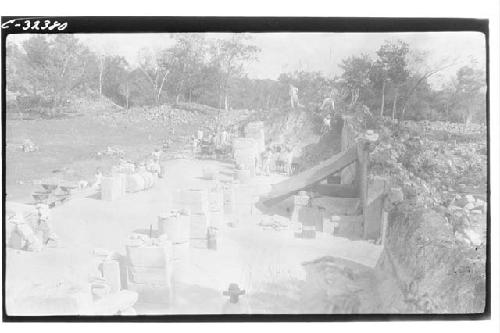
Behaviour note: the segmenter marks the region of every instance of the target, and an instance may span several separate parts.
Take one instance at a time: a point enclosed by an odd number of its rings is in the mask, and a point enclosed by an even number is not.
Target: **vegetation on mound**
[[[397,267],[398,276],[405,284],[406,288],[404,292],[410,312],[439,313],[478,313],[484,311],[486,286],[485,281],[485,245],[467,247],[456,238],[453,227],[444,216],[434,211],[406,203],[397,206],[390,214],[387,235],[386,248],[390,253]]]

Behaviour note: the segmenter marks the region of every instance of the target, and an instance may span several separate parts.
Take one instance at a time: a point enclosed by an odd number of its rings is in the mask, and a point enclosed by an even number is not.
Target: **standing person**
[[[159,158],[158,160],[154,159],[149,159],[147,162],[146,166],[146,170],[151,173],[159,177],[161,172],[161,167],[159,162]]]
[[[329,113],[333,115],[335,110],[335,102],[332,94],[331,96],[324,99],[320,108],[320,110],[327,110],[328,112]]]
[[[323,134],[329,132],[331,128],[331,114],[329,113],[324,117],[323,121],[322,132]]]
[[[221,136],[222,136],[221,131],[221,127],[219,124],[216,129],[215,140],[215,145],[216,149],[220,149],[221,145],[222,145],[222,141]]]
[[[95,177],[95,181],[92,186],[92,187],[96,189],[100,189],[101,187],[102,179],[103,175],[101,169],[99,168],[96,169]]]
[[[193,158],[196,157],[198,142],[198,138],[193,135],[191,138],[191,143]]]
[[[36,229],[41,235],[41,241],[43,245],[48,245],[50,241],[57,244],[58,238],[56,234],[54,233],[53,228],[51,222],[51,214],[49,206],[41,203],[36,205],[37,215],[38,219]]]
[[[159,163],[161,155],[161,153],[160,149],[156,148],[158,149],[155,149],[152,153],[152,157],[154,161]]]
[[[271,156],[271,151],[269,147],[262,153],[262,173],[267,176],[271,175],[270,174]]]
[[[167,152],[170,147],[170,143],[171,144],[169,139],[167,138],[163,140],[162,146],[162,150],[165,154]]]
[[[298,88],[294,86],[291,84],[289,84],[289,91],[291,108],[294,108],[299,105],[298,96]]]
[[[229,136],[227,130],[224,128],[223,128],[221,136],[221,142],[223,146],[224,146],[228,144],[228,140]]]
[[[197,140],[202,141],[204,136],[204,133],[202,129],[198,129],[197,134]]]

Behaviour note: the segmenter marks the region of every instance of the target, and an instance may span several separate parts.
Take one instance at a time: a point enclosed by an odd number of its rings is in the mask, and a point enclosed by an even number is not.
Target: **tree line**
[[[404,41],[386,41],[380,47],[373,58],[366,54],[355,55],[342,60],[340,66],[341,74],[330,78],[319,72],[296,71],[289,73],[282,73],[277,80],[250,79],[245,71],[245,65],[256,60],[260,51],[248,35],[234,34],[228,38],[210,39],[201,34],[172,34],[173,44],[155,51],[143,49],[138,52],[136,64],[131,64],[122,56],[96,53],[72,35],[63,34],[54,36],[34,35],[19,44],[7,41],[7,88],[9,92],[28,98],[30,103],[53,108],[61,107],[73,94],[97,94],[108,98],[125,108],[194,102],[226,110],[232,108],[265,109],[286,107],[289,102],[288,88],[290,84],[298,88],[300,101],[304,106],[317,108],[326,97],[334,98],[337,110],[348,111],[360,105],[366,106],[373,115],[386,116],[403,120],[446,120],[458,122],[485,122],[485,71],[472,64],[460,67],[454,76],[440,88],[434,88],[429,81],[432,77],[456,64],[446,60],[430,66],[429,54],[409,47]]]

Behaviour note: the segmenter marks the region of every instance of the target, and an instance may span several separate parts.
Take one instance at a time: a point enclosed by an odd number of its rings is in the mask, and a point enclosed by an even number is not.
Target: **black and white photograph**
[[[191,17],[190,25],[164,31],[130,31],[135,19],[123,19],[124,31],[78,32],[71,24],[86,25],[83,19],[2,17],[3,89],[4,214],[3,218],[4,318],[84,318],[108,317],[120,322],[135,318],[178,318],[182,316],[211,316],[220,322],[237,314],[242,321],[282,315],[317,316],[390,316],[485,315],[489,305],[489,201],[488,84],[488,36],[485,21],[473,21],[462,29],[417,29],[413,31],[364,31],[323,27],[319,29],[244,29],[222,19],[218,23],[226,28],[213,31]],[[371,20],[359,18],[353,25],[370,27]],[[107,22],[105,17],[92,17],[87,24]],[[108,25],[121,24],[118,17]]]

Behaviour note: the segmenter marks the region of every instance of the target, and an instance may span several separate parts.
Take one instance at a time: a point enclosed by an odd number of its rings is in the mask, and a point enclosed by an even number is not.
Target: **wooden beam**
[[[366,224],[366,218],[365,216],[367,208],[368,176],[368,152],[366,142],[361,141],[357,145],[358,169],[358,173],[357,182],[359,186],[359,195],[364,219],[363,224],[363,238],[366,239],[368,230]]]
[[[355,146],[346,151],[335,155],[315,166],[297,175],[272,186],[272,190],[266,197],[261,200],[266,206],[270,206],[279,202],[303,189],[315,184],[327,178],[328,176],[341,170],[357,160],[357,151]]]
[[[307,189],[308,190],[319,193],[320,195],[336,197],[347,198],[355,198],[359,197],[359,190],[356,186],[349,184],[317,184]]]
[[[366,202],[366,206],[370,205],[380,197],[386,195],[387,193],[386,185],[386,181],[382,179],[375,179],[375,181],[368,188]]]

